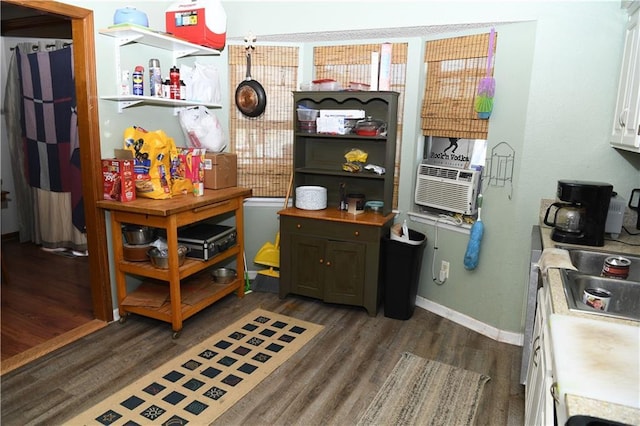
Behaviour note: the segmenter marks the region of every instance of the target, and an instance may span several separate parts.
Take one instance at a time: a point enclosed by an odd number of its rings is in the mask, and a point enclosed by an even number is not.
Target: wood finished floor
[[[403,351],[488,375],[492,378],[485,387],[477,418],[478,425],[522,425],[524,421],[524,389],[519,383],[521,348],[497,342],[417,307],[412,318],[405,321],[385,318],[381,309],[376,317],[370,317],[363,308],[325,304],[315,300],[294,296],[281,300],[276,294],[252,292],[241,299],[230,295],[186,321],[180,338],[172,340],[170,324],[134,315],[123,324],[113,323],[97,331],[1,377],[1,425],[58,425],[88,408],[207,337],[258,307],[324,325],[323,331],[299,352],[264,380],[244,398],[215,421],[215,425],[353,425],[375,395]]]
[[[14,239],[2,240],[3,269],[3,279],[1,289],[1,329],[0,336],[1,358],[3,363],[26,352],[46,350],[47,342],[61,339],[66,334],[87,326],[94,318],[92,310],[88,259],[84,257],[68,257],[43,250],[31,243],[21,243]]]

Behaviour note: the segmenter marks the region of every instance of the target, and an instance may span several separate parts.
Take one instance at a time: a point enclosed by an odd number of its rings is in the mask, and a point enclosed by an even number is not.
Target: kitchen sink
[[[631,261],[629,268],[629,274],[627,280],[636,281],[640,281],[640,257],[623,253],[619,253],[582,249],[568,248],[565,246],[557,246],[568,251],[573,265],[582,273],[590,275],[600,276],[602,271],[605,259],[611,256],[622,256]]]
[[[578,271],[562,269],[561,274],[564,290],[569,309],[586,313],[636,321],[640,321],[640,257],[626,254],[591,250],[570,248],[558,246],[568,251],[572,262]],[[631,261],[627,279],[610,278],[601,276],[602,269],[605,258],[614,255],[623,256]],[[594,308],[582,302],[585,289],[601,289],[610,293],[610,298],[607,310],[603,311]]]

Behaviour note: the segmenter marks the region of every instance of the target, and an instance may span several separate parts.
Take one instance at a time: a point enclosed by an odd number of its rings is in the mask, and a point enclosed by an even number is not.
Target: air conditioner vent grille
[[[480,175],[479,171],[422,164],[419,166],[414,200],[417,204],[466,215],[474,215],[477,210],[476,201]]]
[[[438,177],[440,178],[447,179],[456,180],[458,175],[458,170],[456,169],[437,167],[426,165],[420,165],[420,174],[426,176]]]

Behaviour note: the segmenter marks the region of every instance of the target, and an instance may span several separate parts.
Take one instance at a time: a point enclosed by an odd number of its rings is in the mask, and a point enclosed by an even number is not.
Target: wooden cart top
[[[342,211],[335,208],[329,208],[321,210],[305,210],[292,207],[278,211],[278,215],[315,219],[319,219],[336,222],[352,223],[373,226],[383,226],[395,218],[395,213],[391,213],[386,216],[371,212],[366,212],[361,214],[355,215],[346,211]]]
[[[240,197],[244,198],[252,196],[252,190],[247,188],[237,187],[231,187],[217,190],[205,189],[203,196],[195,196],[191,194],[179,195],[163,200],[158,200],[145,198],[141,198],[128,202],[123,202],[107,200],[100,200],[96,203],[98,207],[106,210],[127,212],[157,216],[167,216],[186,211]]]

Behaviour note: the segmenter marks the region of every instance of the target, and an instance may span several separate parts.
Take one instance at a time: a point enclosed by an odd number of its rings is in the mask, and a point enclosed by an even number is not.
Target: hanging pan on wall
[[[245,80],[240,83],[236,89],[235,98],[236,105],[242,114],[248,117],[258,117],[265,111],[266,105],[266,94],[262,85],[251,77],[251,51],[255,48],[251,43],[246,48],[247,68]],[[255,41],[255,39],[251,40],[245,38],[245,42]]]

